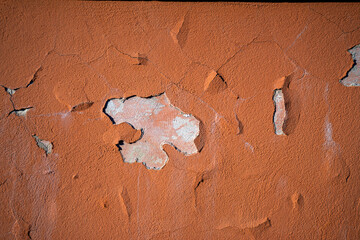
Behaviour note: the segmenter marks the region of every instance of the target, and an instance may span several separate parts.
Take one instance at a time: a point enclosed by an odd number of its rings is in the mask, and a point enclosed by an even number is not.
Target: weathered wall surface
[[[0,6],[0,140],[0,239],[360,239],[360,87],[360,70],[357,64],[360,54],[360,4],[326,4],[188,3],[65,2],[1,1]]]

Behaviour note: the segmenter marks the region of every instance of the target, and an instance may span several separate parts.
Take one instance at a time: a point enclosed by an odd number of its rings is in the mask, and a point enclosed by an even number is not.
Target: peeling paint
[[[200,122],[190,114],[186,114],[171,104],[165,93],[156,96],[145,98],[135,96],[124,99],[112,99],[107,102],[104,111],[112,120],[114,124],[120,124],[125,122],[131,125],[136,129],[141,129],[142,133],[142,137],[134,143],[124,143],[122,140],[119,146],[124,161],[129,163],[140,162],[150,169],[162,169],[168,160],[168,156],[163,149],[163,144],[168,144],[173,146],[178,150],[186,155],[191,155],[199,152],[194,142],[199,133],[199,126]]]
[[[31,108],[30,106],[30,108],[16,109],[10,112],[9,115],[13,113],[18,116],[23,117],[25,117],[27,113]]]
[[[91,107],[94,103],[95,102],[83,102],[85,103],[81,103],[73,107],[72,106],[71,112],[76,112],[83,111]]]
[[[285,102],[284,97],[283,91],[280,89],[275,89],[274,92],[273,99],[275,107],[275,113],[274,111],[273,121],[276,135],[285,135],[283,129],[286,116]]]
[[[48,154],[52,153],[53,146],[51,142],[49,141],[43,140],[38,137],[39,136],[33,135],[33,139],[34,138],[36,142],[38,147],[44,150],[47,155],[50,155]]]
[[[302,195],[300,193],[296,192],[295,193],[291,195],[291,200],[293,207],[293,209],[300,209],[298,208],[302,207],[303,203],[304,200]]]
[[[360,3],[310,3],[306,4],[246,3],[212,3],[130,2],[105,1],[92,4],[87,1],[55,3],[10,0],[0,4],[0,50],[0,104],[1,163],[0,174],[1,214],[0,239],[9,239],[252,239],[360,239],[359,136],[360,131],[359,90],[359,71]]]
[[[15,89],[5,88],[6,92],[10,95],[11,95],[15,94],[16,90]]]
[[[359,44],[347,51],[352,55],[352,56],[354,63],[352,67],[347,73],[345,77],[340,80],[340,83],[347,87],[359,87],[360,85],[360,68],[358,64],[359,61],[360,63],[360,44]]]
[[[187,38],[189,30],[187,26],[188,25],[187,21],[187,17],[185,14],[184,16],[179,19],[179,20],[172,29],[171,28],[170,34],[175,44],[176,44],[181,48],[183,48],[185,45]]]
[[[41,67],[39,67],[34,74],[32,78],[26,86],[26,88],[33,84],[38,78],[39,77],[39,73],[44,69]]]
[[[227,88],[227,85],[223,78],[215,71],[211,71],[205,80],[204,85],[204,91],[207,91],[213,94],[219,93]]]
[[[266,228],[271,227],[271,222],[269,218],[267,216],[266,218],[260,219],[246,223],[239,227],[245,229],[254,229],[261,228],[265,229]]]

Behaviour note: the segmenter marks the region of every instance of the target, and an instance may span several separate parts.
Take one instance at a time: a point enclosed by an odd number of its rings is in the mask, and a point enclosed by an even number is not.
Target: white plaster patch
[[[108,105],[107,106],[108,111],[110,111],[114,113],[112,114],[117,114],[123,111],[123,101],[118,99],[114,99],[114,101],[109,101]]]
[[[168,144],[173,146],[186,155],[196,154],[198,151],[194,141],[199,134],[199,126],[200,122],[196,118],[189,114],[185,114],[179,109],[170,104],[170,102],[165,93],[158,96],[147,98],[135,97],[131,97],[127,99],[112,99],[108,101],[104,111],[113,120],[115,124],[120,124],[124,122],[131,124],[135,129],[142,129],[143,135],[141,139],[135,143],[129,144],[125,143],[119,147],[124,161],[129,163],[140,162],[150,169],[162,169],[168,160],[168,156],[163,149],[163,144]]]
[[[195,125],[191,123],[187,123],[189,124],[183,126],[177,130],[176,131],[177,135],[182,137],[183,140],[187,142],[195,140],[193,138],[193,136],[197,134],[198,130],[198,126]]]
[[[173,123],[173,127],[174,129],[178,129],[182,126],[188,123],[188,119],[180,118],[181,117],[177,117],[172,121]]]

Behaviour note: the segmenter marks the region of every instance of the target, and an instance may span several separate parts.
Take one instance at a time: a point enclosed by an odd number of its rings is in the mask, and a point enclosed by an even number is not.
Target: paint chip
[[[137,141],[133,143],[122,143],[120,151],[122,155],[124,162],[130,163],[139,162],[143,163],[148,169],[162,169],[168,160],[168,156],[163,149],[163,144],[168,144],[173,146],[179,151],[186,155],[196,154],[198,150],[194,141],[199,134],[199,127],[200,121],[191,115],[183,113],[182,111],[171,104],[165,93],[156,96],[144,98],[135,96],[127,98],[113,99],[109,100],[106,104],[104,111],[116,125],[126,122],[135,128],[142,131],[142,137]]]

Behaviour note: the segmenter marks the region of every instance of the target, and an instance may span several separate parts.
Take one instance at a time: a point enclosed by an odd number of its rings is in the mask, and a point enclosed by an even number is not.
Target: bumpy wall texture
[[[8,1],[0,2],[0,132],[1,136],[0,159],[0,239],[271,239],[360,239],[360,66],[360,4],[306,4],[125,2],[68,2]]]

